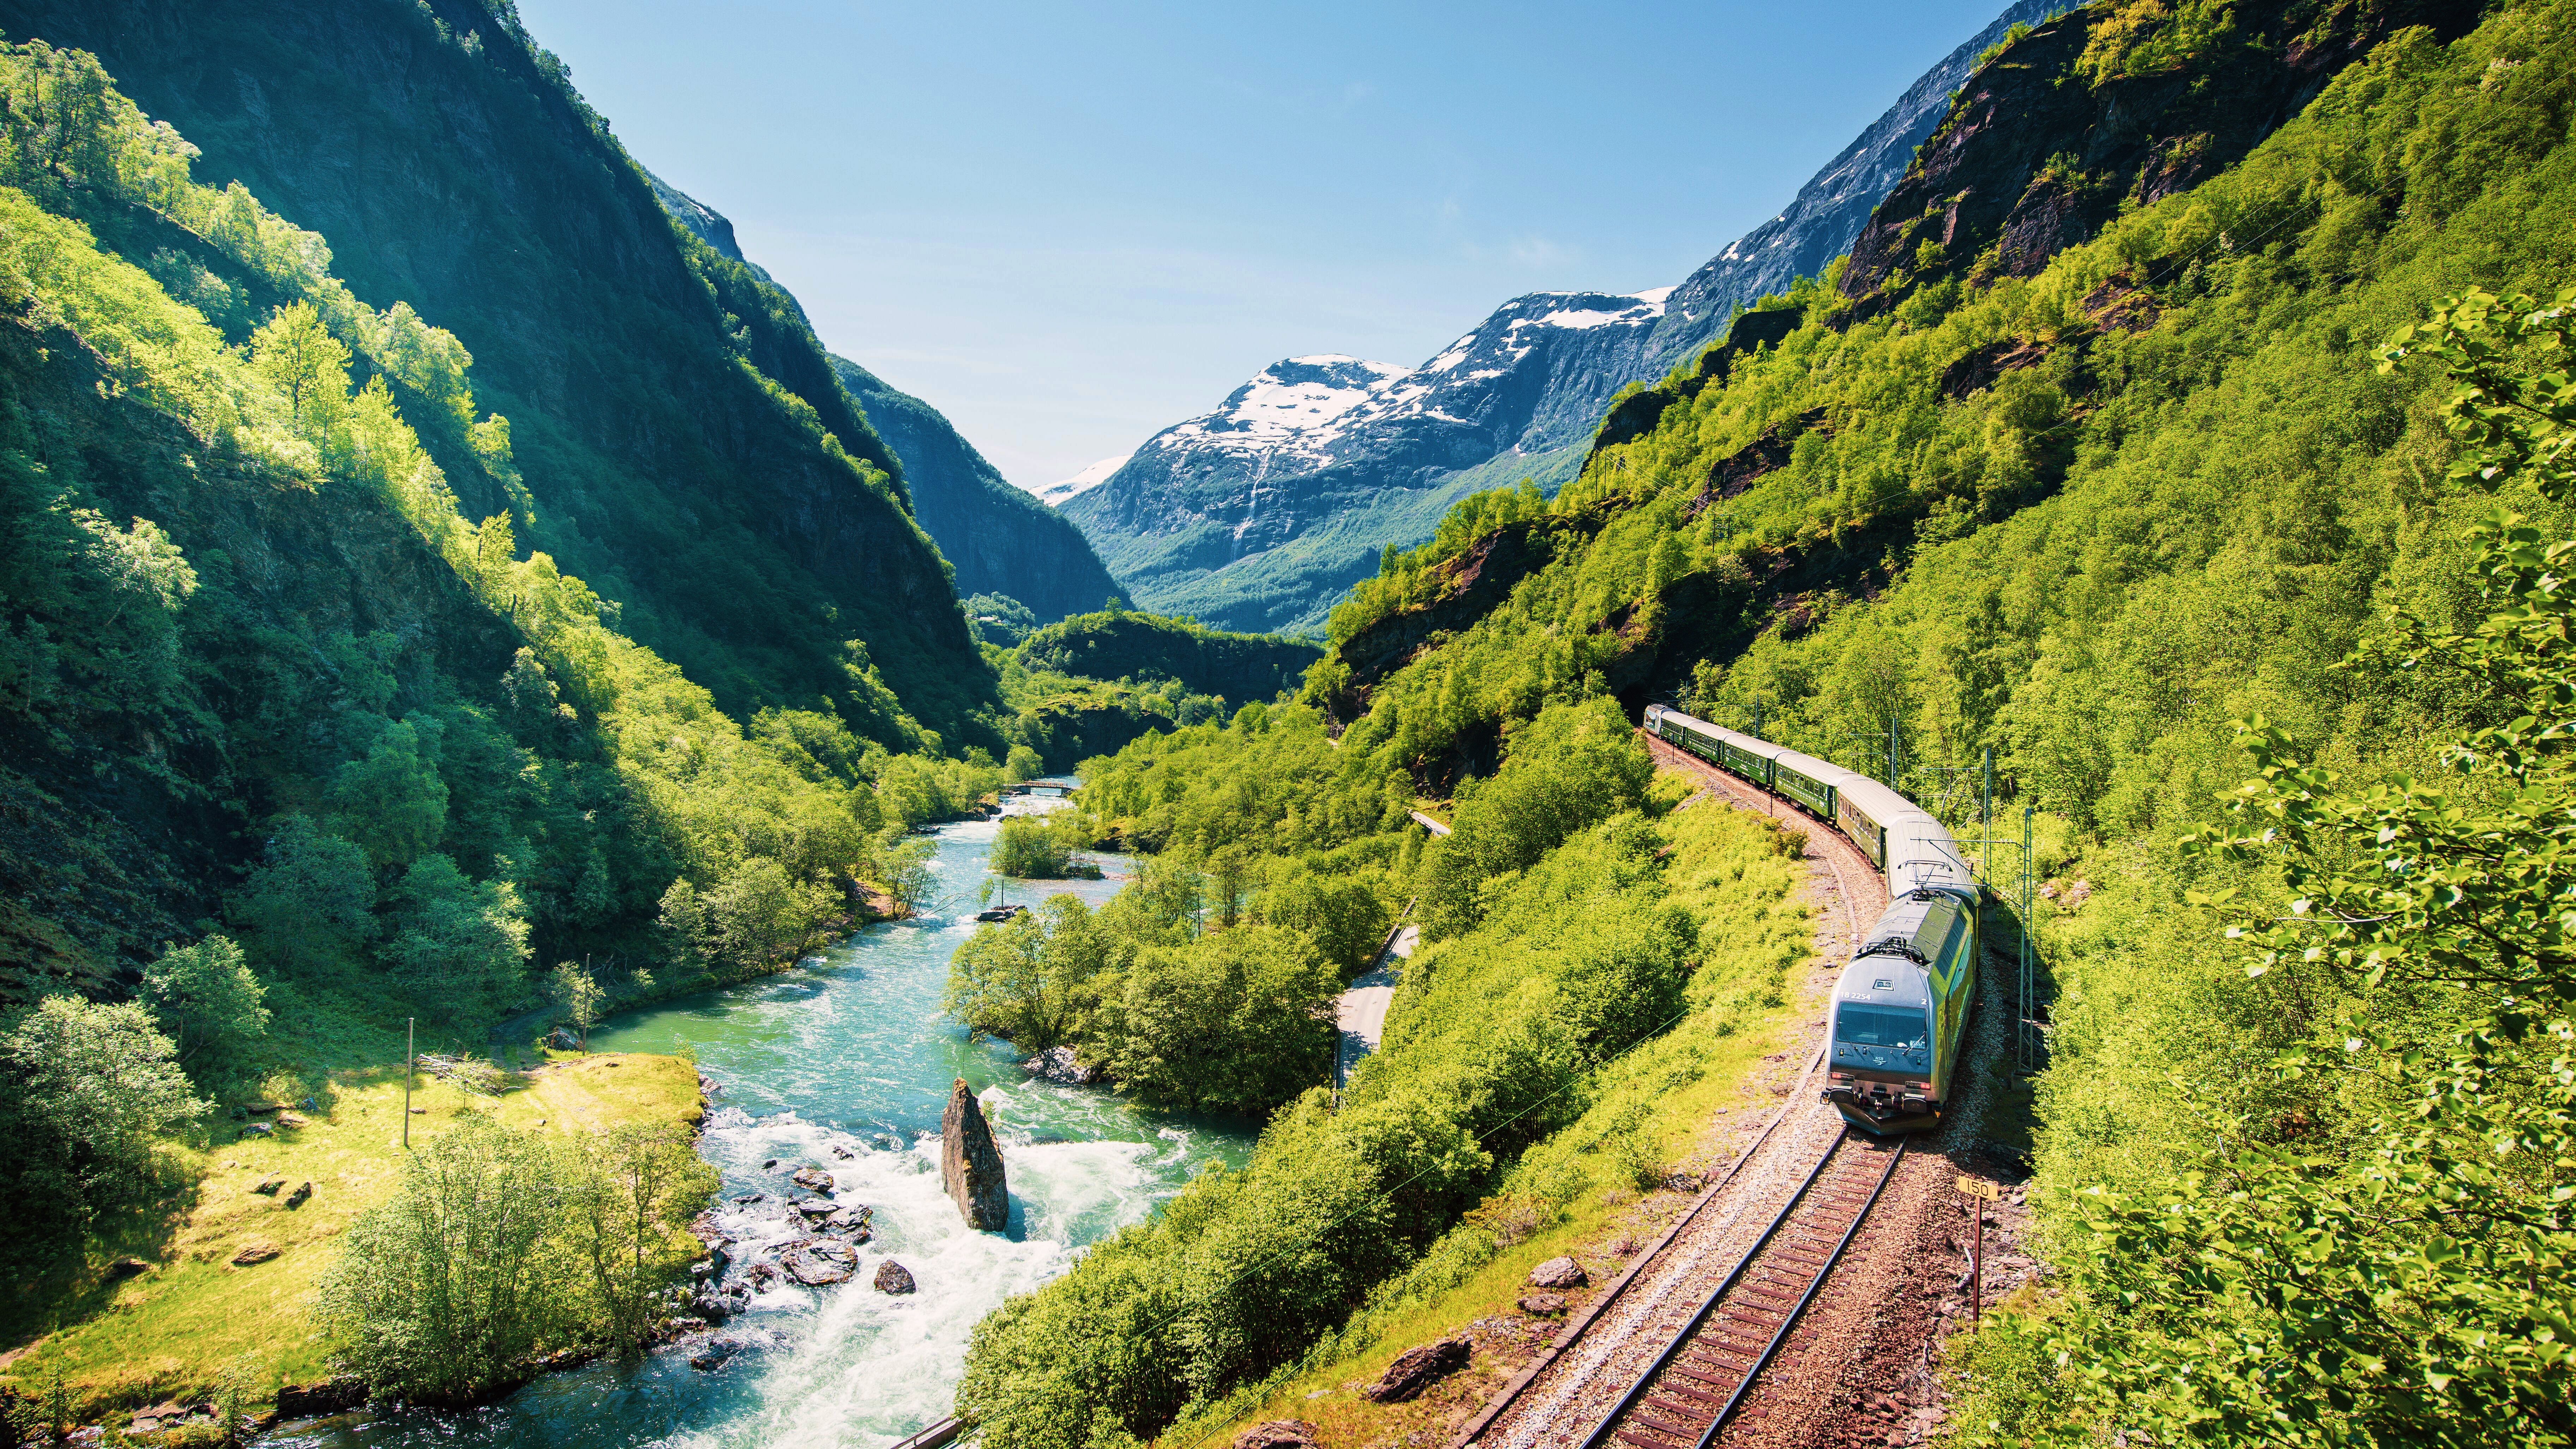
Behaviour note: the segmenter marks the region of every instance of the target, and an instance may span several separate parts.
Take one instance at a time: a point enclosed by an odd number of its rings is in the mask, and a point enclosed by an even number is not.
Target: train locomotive
[[[1867,776],[1655,704],[1645,712],[1645,728],[1659,738],[1790,802],[1851,840],[1883,875],[1890,905],[1862,934],[1832,993],[1826,1097],[1852,1125],[1879,1136],[1935,1128],[1958,1083],[1960,1044],[1974,994],[1979,942],[1979,889],[1944,825],[1893,789]]]

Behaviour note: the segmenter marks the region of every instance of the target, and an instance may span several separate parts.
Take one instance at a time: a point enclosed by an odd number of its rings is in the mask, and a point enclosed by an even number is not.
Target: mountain
[[[1059,508],[1071,499],[1103,483],[1128,461],[1132,454],[1121,454],[1093,463],[1073,476],[1040,490],[1037,495],[1042,501]]]
[[[1427,540],[1447,505],[1468,493],[1528,478],[1550,493],[1579,468],[1605,408],[1627,385],[1657,378],[1718,338],[1736,310],[1843,255],[1941,118],[1980,54],[2011,32],[2065,7],[2053,0],[2021,0],[1916,81],[1893,106],[1803,186],[1789,206],[1676,285],[1637,293],[1549,292],[1515,298],[1419,368],[1331,355],[1287,359],[1263,371],[1212,411],[1156,433],[1101,485],[1055,501],[1085,532],[1138,607],[1191,614],[1232,629],[1320,634],[1334,600],[1374,569],[1383,547]]]
[[[891,386],[855,362],[833,355],[830,362],[841,385],[901,462],[917,519],[953,567],[959,595],[1001,594],[1017,598],[1046,620],[1097,607],[1120,589],[1078,529],[1037,499],[1012,485],[931,405]],[[657,199],[671,217],[722,255],[742,265],[765,283],[773,279],[741,253],[729,218],[646,172]]]
[[[742,715],[768,704],[839,712],[865,731],[870,672],[943,740],[1005,748],[989,721],[996,689],[970,638],[939,550],[914,519],[901,461],[852,404],[792,298],[670,221],[649,180],[572,88],[562,64],[527,38],[509,6],[445,0],[404,7],[270,0],[227,13],[134,0],[0,0],[0,30],[94,52],[125,95],[201,149],[196,174],[217,187],[236,181],[290,222],[326,237],[334,269],[357,298],[381,311],[400,301],[453,333],[471,357],[481,407],[506,417],[516,478],[493,480],[463,452],[443,457],[470,517],[511,515],[520,545],[541,549],[616,605],[624,628]]]
[[[864,368],[836,355],[831,359],[843,385],[901,459],[913,493],[915,515],[953,565],[958,595],[1000,594],[1021,600],[1042,620],[1052,620],[1096,608],[1121,589],[1078,527],[1043,501],[1010,484],[934,407],[889,385]]]

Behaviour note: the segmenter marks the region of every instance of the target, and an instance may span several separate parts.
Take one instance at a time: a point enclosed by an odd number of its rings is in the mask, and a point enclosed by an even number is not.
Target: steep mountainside
[[[1010,484],[930,404],[894,388],[857,364],[833,355],[835,377],[901,462],[915,516],[953,567],[959,595],[998,594],[1019,598],[1043,619],[1053,619],[1096,606],[1120,590],[1081,533],[1057,513]],[[657,198],[671,217],[728,259],[741,263],[765,284],[773,279],[742,254],[728,218],[647,172]]]
[[[1043,621],[1097,608],[1122,591],[1079,528],[1042,501],[1009,483],[934,407],[887,384],[857,364],[836,356],[831,359],[842,384],[903,463],[917,518],[953,566],[959,595],[998,594],[1019,599]]]
[[[1626,385],[1658,377],[1720,336],[1735,309],[1819,269],[1849,246],[1987,46],[2058,7],[2049,0],[2022,0],[1937,65],[1801,189],[1790,206],[1677,285],[1636,294],[1538,293],[1514,299],[1418,369],[1330,355],[1290,359],[1267,369],[1211,412],[1158,433],[1104,484],[1062,502],[1140,606],[1192,614],[1235,628],[1319,633],[1335,598],[1370,571],[1385,545],[1410,546],[1428,538],[1442,509],[1466,492],[1531,478],[1549,493],[1572,473],[1607,404]]]
[[[5,0],[0,29],[95,51],[127,95],[203,148],[198,173],[216,185],[235,178],[291,221],[328,237],[348,286],[379,309],[403,300],[453,331],[472,355],[485,407],[508,417],[519,487],[483,485],[481,470],[450,468],[473,515],[513,513],[521,534],[622,606],[623,626],[686,669],[735,711],[766,703],[842,709],[860,676],[877,669],[917,716],[952,742],[991,734],[973,721],[993,703],[993,685],[955,608],[948,568],[910,514],[899,460],[858,414],[790,298],[670,223],[648,182],[572,91],[559,63],[525,39],[506,0],[359,5],[273,0],[221,12],[124,0]]]

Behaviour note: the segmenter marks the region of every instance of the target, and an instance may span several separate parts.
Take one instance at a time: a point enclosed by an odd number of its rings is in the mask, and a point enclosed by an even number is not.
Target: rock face
[[[1542,1262],[1531,1273],[1529,1281],[1533,1287],[1561,1291],[1584,1287],[1589,1281],[1587,1272],[1572,1257],[1559,1257]]]
[[[2446,41],[2473,25],[2479,8],[2459,0],[2416,0],[2318,11],[2281,0],[2257,0],[2234,9],[2228,42],[2203,45],[2178,62],[2077,64],[2094,46],[2106,12],[2080,8],[2038,26],[1964,81],[1915,158],[1856,237],[1840,284],[1845,297],[1861,298],[1904,269],[1926,281],[1967,270],[1991,247],[1996,268],[2009,275],[2031,276],[2059,251],[2087,239],[2127,203],[2150,204],[2232,165],[2315,97],[2342,68],[2400,28],[2425,24]],[[1938,259],[1923,265],[1926,242],[1938,247]]]
[[[1008,1204],[1004,1162],[976,1099],[963,1078],[955,1079],[942,1120],[942,1176],[945,1189],[958,1206],[968,1226],[979,1231],[1003,1231],[1007,1228]]]
[[[2038,22],[2059,5],[2050,0],[2019,0],[1916,81],[1893,106],[1803,186],[1782,213],[1729,246],[1679,284],[1636,293],[1554,292],[1516,297],[1418,368],[1329,354],[1283,360],[1247,383],[1214,410],[1156,433],[1105,481],[1062,503],[1138,605],[1231,629],[1320,633],[1330,604],[1354,581],[1373,574],[1382,544],[1413,545],[1430,537],[1448,503],[1466,492],[1532,478],[1549,493],[1575,472],[1611,398],[1627,383],[1657,379],[1721,336],[1737,306],[1778,291],[1847,250],[1947,110],[1949,93],[1969,78],[1978,55],[2017,22]]]
[[[889,1259],[882,1263],[873,1278],[873,1286],[877,1291],[892,1295],[909,1295],[916,1291],[917,1285],[912,1274],[899,1262]]]
[[[1379,1381],[1361,1390],[1363,1396],[1376,1402],[1389,1403],[1409,1401],[1437,1382],[1465,1367],[1471,1358],[1471,1346],[1464,1337],[1440,1341],[1407,1351],[1393,1362]]]

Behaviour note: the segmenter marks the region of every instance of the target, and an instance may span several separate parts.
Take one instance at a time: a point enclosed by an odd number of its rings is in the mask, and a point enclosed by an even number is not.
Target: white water
[[[833,1174],[835,1200],[873,1208],[873,1231],[849,1283],[816,1289],[781,1280],[722,1328],[630,1367],[602,1364],[543,1378],[499,1405],[473,1413],[373,1412],[269,1436],[270,1445],[301,1446],[672,1446],[676,1449],[883,1448],[948,1414],[973,1326],[1007,1298],[1059,1276],[1088,1244],[1145,1217],[1209,1160],[1240,1161],[1250,1146],[1243,1124],[1142,1113],[1109,1091],[1028,1082],[1007,1045],[973,1042],[938,1010],[949,956],[971,933],[974,894],[999,827],[987,821],[943,829],[935,865],[949,902],[939,917],[873,928],[792,974],[635,1013],[593,1033],[594,1049],[648,1051],[692,1047],[704,1073],[724,1085],[700,1145],[725,1178],[719,1216],[744,1259],[760,1244],[800,1236],[778,1212],[788,1173],[809,1163]],[[1008,1233],[972,1233],[940,1186],[936,1129],[954,1078],[974,1086],[1005,1154],[1012,1211]],[[1098,905],[1122,880],[1013,886],[1013,900],[1066,888]],[[888,1257],[905,1265],[919,1285],[908,1297],[876,1293],[870,1280]],[[688,1360],[726,1344],[733,1354],[717,1372],[694,1370]]]

